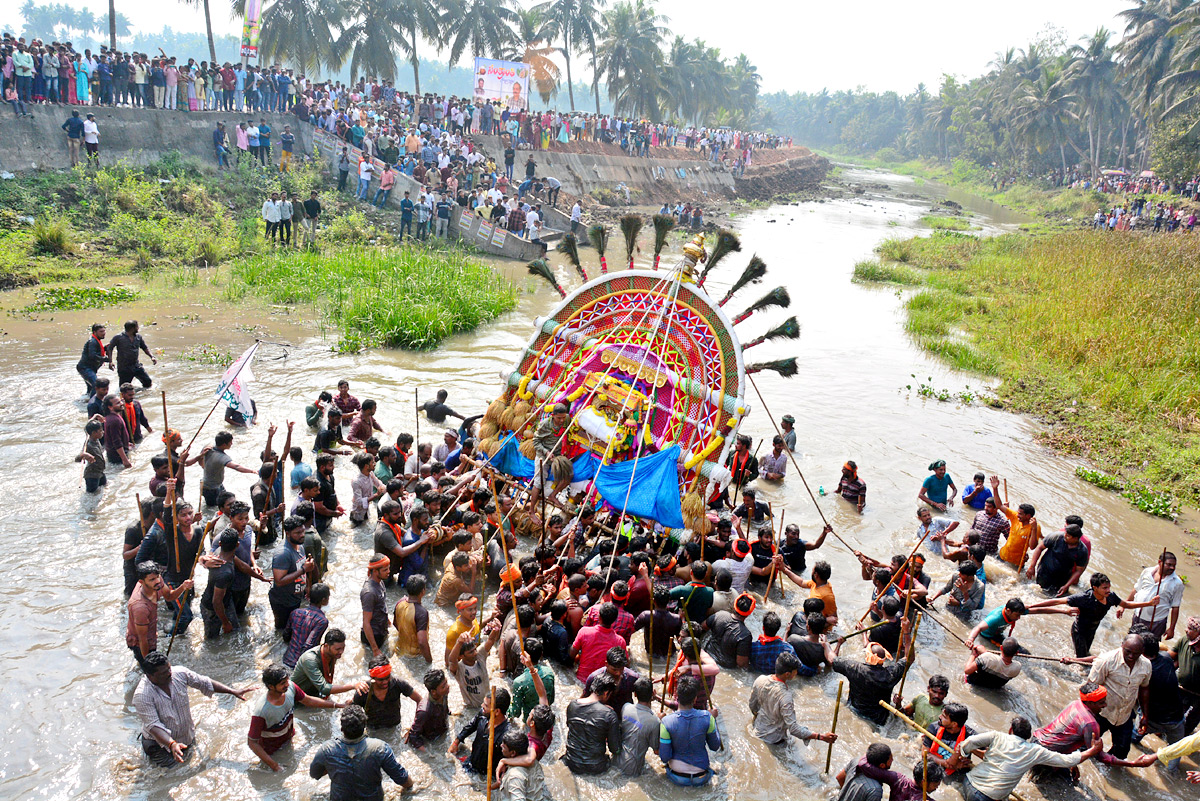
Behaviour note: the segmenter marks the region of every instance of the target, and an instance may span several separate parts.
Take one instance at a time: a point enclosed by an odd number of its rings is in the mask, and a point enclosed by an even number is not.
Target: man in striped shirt
[[[329,601],[330,591],[329,586],[323,583],[312,585],[309,596],[310,606],[296,609],[291,612],[283,631],[283,638],[289,645],[282,661],[289,668],[294,668],[302,653],[318,645],[329,624],[323,608]]]

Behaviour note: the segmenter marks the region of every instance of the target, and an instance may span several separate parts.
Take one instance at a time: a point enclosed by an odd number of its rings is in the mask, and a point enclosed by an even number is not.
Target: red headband
[[[392,670],[390,663],[369,669],[369,676],[373,679],[385,679],[390,677]]]
[[[368,564],[369,569],[373,570],[389,566],[390,562],[389,558],[385,556],[385,557],[379,560],[371,562]]]
[[[610,595],[613,600],[620,601],[627,601],[629,597],[630,592],[627,588],[624,594],[619,594],[615,588],[610,590]]]
[[[1087,694],[1080,692],[1080,699],[1084,702],[1098,702],[1106,699],[1108,693],[1106,688],[1103,686],[1099,686],[1095,691]]]
[[[733,552],[739,559],[743,558],[750,553],[751,549],[749,543],[741,538],[734,541],[732,548]]]
[[[456,601],[455,604],[456,609],[460,611],[474,607],[478,603],[478,599],[474,597],[469,598],[471,599]]]

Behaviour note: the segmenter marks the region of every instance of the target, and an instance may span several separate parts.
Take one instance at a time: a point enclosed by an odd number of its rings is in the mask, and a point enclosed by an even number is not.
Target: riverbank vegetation
[[[0,286],[40,285],[35,303],[21,309],[23,313],[103,306],[127,301],[137,288],[105,289],[96,286],[161,280],[171,292],[196,286],[203,271],[214,277],[228,298],[260,297],[275,303],[314,305],[344,335],[338,349],[355,350],[373,344],[427,349],[449,334],[469,329],[514,306],[516,288],[468,252],[439,240],[399,248],[388,230],[393,213],[364,208],[332,189],[319,164],[309,163],[281,176],[247,160],[231,172],[214,174],[174,154],[144,168],[119,163],[92,170],[82,167],[62,172],[40,172],[0,182]],[[263,239],[260,209],[273,190],[307,196],[315,189],[323,206],[319,253],[276,250]],[[300,238],[298,222],[292,236]]]
[[[374,248],[354,245],[325,256],[311,252],[273,251],[243,260],[232,267],[226,298],[237,302],[248,292],[258,292],[277,304],[311,304],[342,329],[343,348],[384,345],[416,349],[430,348],[451,334],[468,331],[516,306],[517,289],[488,266],[457,250],[441,254],[421,248]]]
[[[1048,28],[1032,42],[1000,52],[984,74],[965,81],[947,74],[938,88],[919,85],[909,92],[825,91],[817,93],[773,93],[760,96],[760,106],[771,115],[777,127],[801,144],[857,162],[865,160],[900,172],[934,178],[975,192],[1005,205],[1060,221],[1087,218],[1113,201],[1094,190],[1108,169],[1118,169],[1135,178],[1148,168],[1167,181],[1186,181],[1200,171],[1200,150],[1194,145],[1200,112],[1194,77],[1200,58],[1200,6],[1188,0],[1133,0],[1119,15],[1124,27],[1120,35],[1103,28],[1072,43],[1060,29]]]
[[[1049,445],[1093,461],[1141,510],[1169,516],[1178,502],[1200,504],[1200,326],[1200,271],[1196,271],[1195,246],[1189,237],[1106,234],[1077,231],[1034,238],[1016,234],[980,240],[964,259],[959,236],[943,232],[916,240],[892,240],[880,246],[878,268],[855,267],[856,279],[908,283],[917,274],[920,288],[906,300],[907,330],[922,347],[960,369],[999,376],[998,402],[1014,410],[1031,413],[1051,423],[1044,437]],[[896,253],[910,255],[905,261],[891,259]]]

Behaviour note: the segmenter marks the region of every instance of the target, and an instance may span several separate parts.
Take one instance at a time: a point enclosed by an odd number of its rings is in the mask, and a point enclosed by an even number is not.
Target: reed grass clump
[[[321,254],[295,251],[263,253],[234,265],[227,293],[232,300],[252,292],[279,304],[310,304],[341,328],[345,339],[411,349],[430,349],[452,334],[470,330],[515,307],[518,289],[488,266],[459,250],[433,251],[417,248],[384,248],[348,247]]]
[[[925,281],[924,276],[917,270],[895,263],[885,264],[875,260],[861,260],[854,265],[853,280],[859,283],[889,283],[905,285],[920,285]]]
[[[924,271],[924,288],[906,301],[906,329],[922,347],[961,369],[993,374],[1004,379],[997,392],[1008,407],[1034,413],[1054,424],[1043,436],[1059,448],[1090,459],[1114,475],[1153,494],[1167,492],[1191,504],[1200,503],[1200,287],[1200,265],[1192,238],[1183,235],[1109,234],[1078,230],[1033,239],[1016,234],[975,241],[975,252],[957,269]],[[919,239],[888,246],[889,251],[903,250]]]
[[[930,215],[926,215],[921,218],[921,223],[935,230],[968,231],[971,226],[968,220],[962,217],[954,216]]]

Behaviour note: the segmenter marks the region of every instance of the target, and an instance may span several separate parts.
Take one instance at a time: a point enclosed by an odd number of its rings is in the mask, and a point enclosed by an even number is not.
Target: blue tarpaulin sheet
[[[625,508],[629,514],[654,520],[668,527],[683,528],[677,466],[681,449],[677,444],[658,453],[643,456],[636,460],[636,474],[633,460],[608,465],[597,471],[601,463],[600,458],[590,452],[582,454],[573,461],[575,481],[585,481],[595,477],[596,490],[602,499],[617,509]],[[530,479],[534,474],[534,462],[520,454],[516,438],[511,436],[505,439],[500,450],[488,460],[503,473],[519,478]]]

